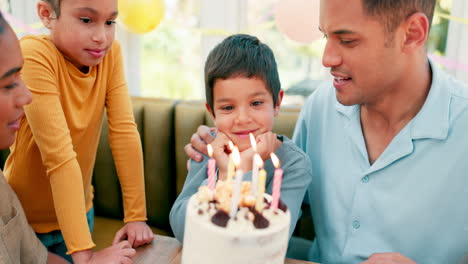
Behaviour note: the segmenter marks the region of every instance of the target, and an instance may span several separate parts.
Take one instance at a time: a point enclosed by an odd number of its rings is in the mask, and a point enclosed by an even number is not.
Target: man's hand
[[[112,244],[115,245],[123,240],[127,240],[134,249],[142,245],[150,243],[153,240],[154,236],[152,231],[149,227],[145,222],[138,221],[136,222],[129,222],[117,232],[114,239]]]
[[[96,252],[93,252],[90,250],[79,251],[72,254],[73,262],[77,264],[97,264],[101,263],[116,264],[131,264],[133,263],[131,259],[135,254],[137,252],[131,246],[128,241],[122,241],[112,246]]]
[[[367,261],[362,262],[361,264],[415,264],[417,263],[399,253],[374,253],[369,257]]]
[[[203,159],[203,157],[200,153],[207,155],[207,143],[211,143],[214,139],[211,133],[216,132],[216,128],[211,128],[203,125],[198,127],[197,132],[193,134],[191,138],[191,142],[184,147],[184,150],[189,157],[189,158],[200,163]]]

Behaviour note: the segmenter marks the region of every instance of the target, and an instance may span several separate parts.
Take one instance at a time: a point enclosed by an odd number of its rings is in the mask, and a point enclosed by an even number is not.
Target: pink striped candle
[[[280,167],[280,162],[276,155],[273,153],[271,153],[271,158],[273,163],[275,167],[273,187],[272,194],[272,202],[271,206],[275,211],[278,207],[280,197],[281,189],[281,185],[282,181],[283,171]]]
[[[215,160],[216,159],[212,158],[213,153],[213,149],[211,145],[209,143],[207,146],[207,151],[210,158],[208,161],[207,176],[208,174],[208,186],[210,190],[214,191],[215,189],[215,171],[216,165]]]
[[[230,218],[234,218],[237,213],[239,200],[240,200],[240,195],[243,172],[239,167],[240,167],[240,154],[237,147],[234,147],[232,154],[233,154],[233,161],[236,168],[236,172],[235,174],[233,191],[231,199],[231,204],[230,215],[229,213]]]

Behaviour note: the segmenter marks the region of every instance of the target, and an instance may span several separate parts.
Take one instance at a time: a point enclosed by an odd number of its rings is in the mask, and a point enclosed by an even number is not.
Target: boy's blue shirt
[[[291,213],[291,223],[289,232],[289,236],[291,236],[299,216],[302,202],[308,186],[312,179],[311,170],[311,164],[306,154],[295,145],[291,140],[282,135],[283,140],[282,144],[275,152],[281,162],[281,167],[283,170],[283,177],[281,189],[281,201],[287,205]],[[190,197],[197,192],[200,186],[206,184],[207,157],[205,156],[202,162],[191,161],[190,168],[182,191],[176,200],[170,212],[170,223],[175,236],[179,241],[183,242],[186,208]],[[266,160],[264,169],[267,171],[266,188],[266,192],[271,194],[273,183],[274,166],[270,160]],[[243,181],[251,181],[251,171],[244,175]]]

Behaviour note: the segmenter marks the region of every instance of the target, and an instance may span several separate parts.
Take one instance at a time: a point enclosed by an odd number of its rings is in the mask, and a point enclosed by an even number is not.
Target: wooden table
[[[151,263],[170,264],[181,264],[182,246],[175,238],[157,235],[156,234],[152,244],[147,245],[139,248],[138,247],[136,255],[133,258],[134,264],[147,264]],[[285,264],[313,264],[312,262],[302,261],[291,259],[286,259]]]

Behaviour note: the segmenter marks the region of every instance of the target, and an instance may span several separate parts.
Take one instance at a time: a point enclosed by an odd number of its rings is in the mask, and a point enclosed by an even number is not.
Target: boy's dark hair
[[[43,0],[48,3],[49,3],[52,8],[54,11],[56,15],[56,17],[57,19],[60,15],[60,5],[62,1],[63,0]]]
[[[429,21],[429,25],[431,24],[434,12],[435,4],[436,0],[362,0],[364,11],[365,14],[374,17],[378,18],[388,33],[394,33],[395,29],[407,18],[413,14],[417,12],[421,12],[425,14]]]
[[[256,37],[244,34],[236,34],[228,37],[216,46],[209,54],[205,64],[205,88],[206,100],[214,115],[213,102],[213,88],[216,80],[223,79],[223,80],[235,77],[258,78],[264,81],[265,84],[272,94],[274,106],[276,104],[281,87],[275,59],[273,52],[266,44],[262,43]]]

